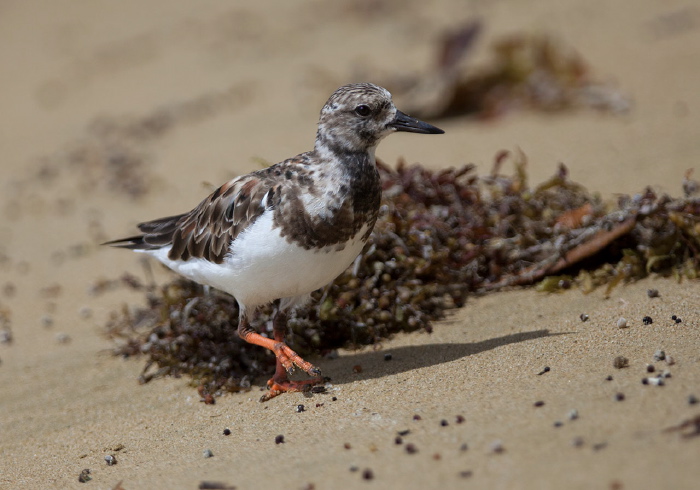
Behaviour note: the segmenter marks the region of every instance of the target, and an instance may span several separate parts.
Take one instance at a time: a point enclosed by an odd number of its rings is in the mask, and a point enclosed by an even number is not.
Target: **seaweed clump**
[[[352,266],[329,286],[314,293],[313,301],[290,317],[288,344],[303,356],[310,353],[330,354],[335,348],[375,344],[397,332],[432,331],[431,323],[444,317],[449,310],[463,305],[469,294],[479,294],[508,287],[536,284],[545,292],[579,286],[585,293],[605,284],[608,292],[619,283],[639,279],[653,273],[691,278],[698,277],[700,241],[700,201],[697,182],[686,175],[683,199],[657,195],[649,188],[636,196],[624,196],[610,205],[569,179],[567,168],[561,164],[553,177],[532,189],[527,183],[525,155],[503,152],[497,156],[491,174],[479,178],[473,165],[436,171],[402,162],[395,169],[379,164],[384,189],[382,209],[369,245]],[[164,285],[147,287],[130,276],[123,281],[146,293],[147,305],[114,312],[106,330],[118,342],[114,353],[121,356],[146,355],[148,360],[140,381],[145,382],[157,377],[188,375],[204,396],[248,388],[253,377],[271,372],[275,360],[269,352],[241,341],[235,334],[239,312],[234,298],[179,277]],[[256,322],[259,331],[271,332],[271,307],[261,312]],[[515,164],[514,175],[502,175],[501,166],[509,159]]]

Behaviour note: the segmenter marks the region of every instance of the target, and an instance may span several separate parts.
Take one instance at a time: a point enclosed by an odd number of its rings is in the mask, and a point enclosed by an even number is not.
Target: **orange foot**
[[[269,391],[261,397],[260,402],[265,402],[285,392],[307,392],[314,386],[321,383],[325,380],[320,376],[311,379],[299,381],[293,381],[286,378],[278,379],[276,375],[268,381],[267,384]],[[320,372],[316,367],[316,370],[320,373]]]

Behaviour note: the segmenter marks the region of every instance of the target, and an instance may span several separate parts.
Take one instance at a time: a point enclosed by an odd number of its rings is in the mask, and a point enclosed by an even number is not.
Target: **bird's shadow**
[[[325,375],[331,375],[333,384],[344,384],[359,380],[372,379],[393,375],[425,367],[434,366],[507,345],[545,337],[564,335],[570,332],[552,333],[545,329],[506,335],[478,342],[462,343],[445,343],[398,347],[389,349],[366,351],[342,356],[332,361],[324,361],[319,364]],[[384,359],[387,354],[391,355],[390,360]]]

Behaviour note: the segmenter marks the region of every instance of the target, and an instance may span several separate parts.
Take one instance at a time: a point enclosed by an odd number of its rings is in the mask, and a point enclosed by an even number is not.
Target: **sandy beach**
[[[59,0],[0,4],[0,149],[0,328],[5,342],[0,343],[0,488],[194,489],[206,482],[222,483],[217,488],[299,488],[689,489],[698,487],[700,448],[700,282],[654,277],[587,295],[576,289],[551,295],[526,288],[471,298],[428,332],[401,334],[373,348],[340,351],[339,359],[312,359],[333,381],[328,394],[287,394],[260,404],[265,379],[255,380],[251,391],[218,397],[214,405],[205,405],[186,378],[136,382],[146,360],[114,358],[104,327],[111,313],[144,301],[143,295],[124,289],[94,295],[95,285],[128,272],[142,278],[145,272],[137,255],[97,245],[104,240],[131,235],[140,221],[185,211],[200,201],[214,184],[312,148],[319,108],[336,87],[355,80],[380,81],[395,73],[424,73],[433,67],[436,43],[446,31],[478,17],[484,30],[472,58],[475,68],[488,56],[489,42],[512,33],[547,33],[577,51],[595,77],[630,97],[631,109],[623,115],[580,109],[553,114],[521,109],[490,120],[461,117],[432,121],[447,132],[438,139],[394,135],[380,145],[376,155],[391,165],[400,158],[436,169],[473,162],[486,175],[498,151],[520,149],[527,155],[530,182],[542,182],[565,162],[574,181],[610,200],[651,187],[658,193],[682,196],[681,179],[689,168],[700,178],[700,8],[691,2],[515,1],[318,1],[237,3],[216,1],[93,2]],[[115,171],[121,164],[94,166],[84,163],[109,152],[130,158],[128,176]],[[137,120],[151,122],[125,142],[115,138],[116,129]],[[662,386],[641,384],[649,365],[669,375]],[[172,278],[166,270],[154,268],[159,283]],[[617,356],[628,358],[628,367],[613,367]],[[77,481],[86,468],[92,480]],[[663,349],[668,359],[653,359]]]

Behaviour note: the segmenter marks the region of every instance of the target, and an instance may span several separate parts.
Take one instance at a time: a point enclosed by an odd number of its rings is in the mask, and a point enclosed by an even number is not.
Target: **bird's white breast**
[[[198,258],[192,258],[186,261],[171,260],[167,257],[170,247],[147,252],[176,272],[197,282],[213,286],[234,296],[242,308],[252,308],[282,298],[291,298],[303,296],[330,283],[347,268],[362,250],[364,243],[361,238],[368,232],[366,224],[348,243],[329,246],[322,249],[305,249],[281,236],[279,227],[273,229],[273,211],[267,211],[258,218],[232,242],[229,253],[223,263],[217,264]]]

